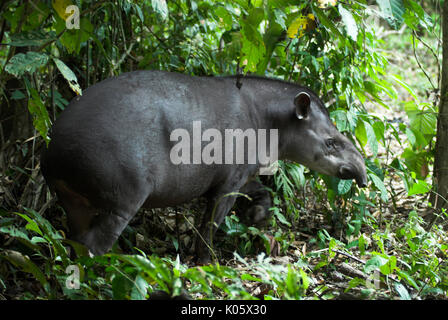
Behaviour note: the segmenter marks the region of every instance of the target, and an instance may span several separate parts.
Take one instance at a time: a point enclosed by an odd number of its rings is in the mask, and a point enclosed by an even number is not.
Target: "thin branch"
[[[437,72],[438,76],[437,85],[439,85],[440,81],[440,61],[438,56],[432,47],[424,41],[418,35],[414,29],[413,32],[413,33],[418,40],[427,48],[429,49],[429,50],[435,58],[436,60],[437,68]]]
[[[436,90],[436,88],[433,83],[431,79],[427,73],[426,71],[421,64],[419,60],[416,51],[415,40],[415,36],[414,33],[412,37],[413,43],[413,50],[414,56],[419,67],[424,74],[427,78],[431,85],[434,90]]]

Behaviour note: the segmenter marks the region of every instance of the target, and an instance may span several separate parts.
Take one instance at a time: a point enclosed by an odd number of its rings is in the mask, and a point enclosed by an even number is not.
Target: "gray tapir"
[[[108,251],[140,207],[163,207],[181,204],[201,196],[208,198],[208,206],[200,227],[201,237],[197,238],[195,251],[201,263],[210,261],[209,245],[215,232],[235,202],[236,193],[260,168],[259,157],[251,157],[252,148],[245,146],[245,162],[211,161],[185,154],[185,149],[175,149],[181,141],[179,137],[173,139],[173,132],[193,132],[195,122],[204,130],[211,129],[213,133],[234,129],[277,132],[277,141],[266,139],[269,149],[276,142],[278,158],[295,161],[321,173],[345,179],[354,179],[361,188],[368,182],[363,158],[352,143],[335,128],[322,101],[309,88],[278,80],[248,76],[241,79],[234,77],[198,77],[160,71],[135,71],[105,80],[85,90],[82,96],[75,97],[55,122],[50,135],[51,141],[42,156],[42,171],[47,182],[56,193],[67,213],[70,238],[86,245],[93,254],[102,254]],[[191,141],[191,150],[202,148],[207,144],[207,137],[201,141]],[[210,155],[224,158],[230,151],[219,152],[216,148]],[[187,161],[181,162],[173,154]]]

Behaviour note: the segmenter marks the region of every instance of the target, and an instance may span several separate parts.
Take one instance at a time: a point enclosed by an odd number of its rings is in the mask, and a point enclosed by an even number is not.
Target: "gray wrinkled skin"
[[[279,129],[279,158],[295,161],[321,173],[356,180],[359,186],[365,186],[367,181],[363,158],[350,141],[335,128],[321,100],[310,89],[281,81],[252,77],[243,78],[241,90],[236,87],[236,77],[196,77],[159,71],[137,71],[110,78],[87,89],[81,97],[76,97],[56,121],[51,133],[51,142],[42,157],[42,170],[47,182],[56,192],[67,213],[71,239],[84,243],[94,254],[103,254],[109,249],[141,206],[150,207],[175,206],[201,196],[208,198],[208,207],[200,228],[203,238],[210,243],[214,233],[234,203],[235,196],[222,196],[239,190],[258,170],[258,164],[227,165],[205,164],[174,165],[169,158],[171,148],[178,142],[170,142],[170,134],[174,129],[183,128],[191,131],[193,121],[202,121],[202,131],[208,128],[225,129]],[[201,263],[209,262],[209,252],[205,244],[198,239],[195,249]],[[211,221],[213,208],[219,198],[214,215],[215,226]]]

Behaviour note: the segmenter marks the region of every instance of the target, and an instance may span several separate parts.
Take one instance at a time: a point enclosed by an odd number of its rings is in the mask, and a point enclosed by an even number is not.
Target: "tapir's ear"
[[[310,106],[311,100],[309,94],[305,92],[300,92],[300,93],[296,95],[294,99],[294,103],[296,108],[296,115],[298,119],[303,119],[307,118],[310,111]]]

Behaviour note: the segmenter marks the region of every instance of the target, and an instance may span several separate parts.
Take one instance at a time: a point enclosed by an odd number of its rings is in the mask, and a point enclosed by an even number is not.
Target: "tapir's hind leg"
[[[67,214],[69,231],[69,238],[83,244],[95,255],[100,255],[108,251],[112,246],[129,222],[135,215],[147,196],[145,191],[136,192],[131,196],[120,195],[122,199],[112,199],[107,205],[101,206],[91,203],[87,197],[79,194],[62,181],[60,180],[55,183],[56,192]]]

